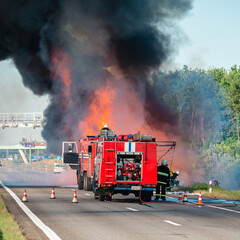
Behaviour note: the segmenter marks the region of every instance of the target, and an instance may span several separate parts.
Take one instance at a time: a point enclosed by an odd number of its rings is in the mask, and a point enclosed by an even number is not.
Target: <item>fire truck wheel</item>
[[[87,180],[86,189],[88,191],[92,191],[92,187],[91,178],[88,178],[87,176]]]
[[[105,199],[105,195],[99,195],[99,201],[104,201]]]
[[[91,178],[87,177],[86,173],[84,176],[83,187],[85,191],[91,191],[92,189]]]
[[[150,202],[151,200],[151,193],[145,192],[147,193],[143,192],[141,194],[141,200],[145,202]]]
[[[108,196],[110,195],[106,196],[106,201],[112,201],[112,196]]]
[[[83,181],[79,180],[81,181],[78,181],[78,189],[81,190],[83,189]]]
[[[80,190],[84,189],[83,188],[83,177],[80,177],[80,180],[77,181],[79,191]]]
[[[87,191],[87,176],[85,172],[84,173],[83,189],[86,191]]]
[[[95,187],[94,190],[94,197],[95,199],[99,199],[99,194],[97,189]]]
[[[94,193],[94,199],[99,199],[99,195],[96,193]]]

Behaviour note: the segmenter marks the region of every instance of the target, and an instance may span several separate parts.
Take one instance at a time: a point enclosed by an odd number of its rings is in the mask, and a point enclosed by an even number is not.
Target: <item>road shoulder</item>
[[[36,240],[43,240],[48,239],[44,233],[40,230],[24,212],[16,203],[15,201],[5,189],[0,187],[0,193],[4,201],[8,211],[9,212],[13,215],[15,220],[23,230],[23,234],[25,235],[27,239]]]

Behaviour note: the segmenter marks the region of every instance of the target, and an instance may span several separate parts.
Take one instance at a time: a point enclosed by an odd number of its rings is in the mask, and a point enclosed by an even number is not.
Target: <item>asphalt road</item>
[[[175,239],[173,240],[183,239],[240,239],[240,207],[231,203],[212,202],[207,200],[207,203],[200,207],[194,204],[180,204],[174,199],[177,195],[168,195],[166,204],[160,201],[148,203],[145,205],[140,205],[137,199],[132,195],[126,196],[118,195],[114,195],[112,202],[103,202],[93,199],[93,193],[78,190],[74,187],[55,188],[56,199],[50,199],[51,187],[27,187],[28,202],[24,204],[62,239],[102,239],[106,240],[111,239],[140,239]],[[16,204],[10,195],[2,187],[0,191],[10,211],[14,214],[16,219],[23,228],[28,239],[48,239],[39,228],[35,226],[27,216]],[[25,188],[21,187],[8,187],[21,199]],[[72,203],[73,194],[76,189],[78,197],[78,203]],[[1,169],[0,174],[0,179],[3,181],[6,177]],[[192,196],[196,201],[197,196]],[[29,174],[25,172],[25,176]]]

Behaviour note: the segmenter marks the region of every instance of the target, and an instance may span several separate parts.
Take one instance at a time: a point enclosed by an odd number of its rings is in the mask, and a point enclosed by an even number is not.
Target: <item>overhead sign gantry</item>
[[[40,128],[44,126],[44,118],[43,113],[42,113],[36,112],[38,113],[0,113],[0,128],[4,129],[5,128],[26,128],[26,127],[35,129],[36,128]]]

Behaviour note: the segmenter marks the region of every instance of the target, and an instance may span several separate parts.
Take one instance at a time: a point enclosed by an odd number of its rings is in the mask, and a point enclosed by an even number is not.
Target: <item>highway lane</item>
[[[136,199],[131,196],[114,196],[112,202],[103,202],[93,199],[92,193],[77,190],[79,203],[75,204],[71,203],[73,192],[77,189],[67,188],[55,188],[56,199],[50,200],[51,188],[27,188],[27,192],[29,201],[25,204],[48,226],[62,239],[161,239],[238,239],[240,235],[240,214],[234,212],[230,212],[205,206],[199,207],[194,205],[169,203],[154,202],[147,204],[151,206],[140,205]],[[16,193],[20,199],[23,193],[24,188],[10,188]],[[230,208],[240,212],[239,206],[233,207],[233,204]],[[173,225],[173,223],[180,224],[180,226]],[[5,192],[5,199],[8,198]]]
[[[232,204],[215,204],[219,207],[222,207],[237,212],[231,212],[220,209],[210,207],[206,205],[199,207],[194,204],[180,204],[176,203],[177,195],[168,195],[168,203],[162,203],[161,201],[148,203],[148,205],[140,205],[137,199],[131,195],[127,196],[117,195],[113,195],[113,202],[103,202],[93,199],[93,193],[77,190],[75,186],[66,188],[55,187],[56,199],[50,199],[51,187],[30,187],[31,183],[36,186],[54,185],[61,185],[63,181],[70,185],[73,183],[71,179],[67,179],[66,175],[53,176],[52,174],[40,173],[27,169],[14,169],[6,168],[0,170],[0,178],[5,184],[17,186],[9,188],[21,199],[25,188],[20,186],[26,186],[29,201],[24,204],[35,214],[62,239],[124,239],[175,239],[238,239],[240,235],[240,207]],[[2,188],[0,191],[9,209],[23,228],[28,239],[48,239],[16,205],[11,196]],[[73,194],[76,189],[78,197],[78,204],[72,203]],[[197,198],[195,195],[191,198]]]

